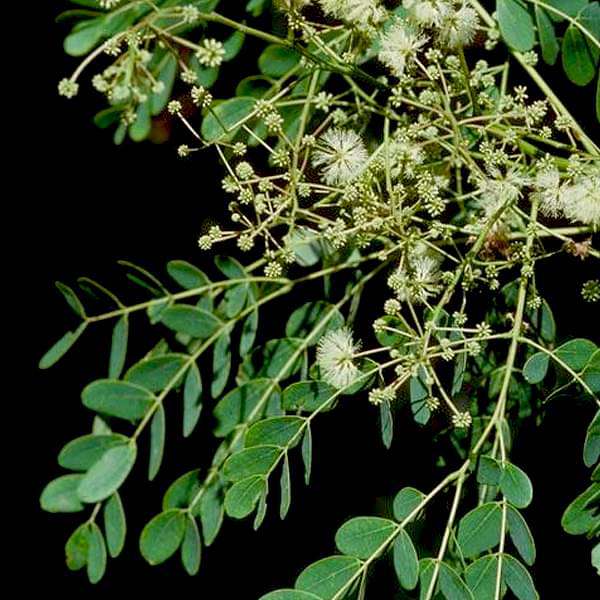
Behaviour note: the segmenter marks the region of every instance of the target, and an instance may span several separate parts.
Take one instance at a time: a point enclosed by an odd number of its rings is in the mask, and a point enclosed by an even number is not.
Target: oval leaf
[[[110,556],[114,558],[121,553],[124,546],[126,535],[126,522],[125,515],[119,494],[115,492],[105,504],[103,513],[104,519],[104,527],[108,549]]]
[[[94,411],[119,418],[135,421],[143,418],[152,405],[154,397],[148,390],[128,382],[112,380],[99,380],[88,385],[82,392],[82,400],[84,405]]]
[[[114,493],[126,479],[135,462],[137,451],[135,444],[129,443],[108,450],[90,469],[84,476],[78,487],[78,496],[85,502],[94,503],[105,499]]]
[[[318,597],[324,600],[330,600],[354,578],[360,570],[361,566],[361,562],[355,558],[347,556],[330,556],[310,565],[300,574],[296,581],[295,585],[296,589],[314,594]]]
[[[533,488],[528,476],[519,468],[509,462],[505,466],[499,483],[501,491],[510,503],[519,508],[524,508],[530,504],[533,496]]]
[[[226,493],[224,505],[226,513],[231,517],[240,519],[245,517],[251,513],[262,494],[267,490],[265,478],[259,475],[255,475],[234,484]]]
[[[393,558],[395,570],[400,583],[404,589],[411,590],[415,588],[418,582],[419,574],[419,570],[418,557],[410,536],[402,529],[394,544],[393,549]]]
[[[499,503],[491,502],[475,508],[461,519],[458,530],[458,543],[465,557],[472,558],[484,551],[494,547],[499,544],[502,524],[502,509]]]
[[[150,565],[155,565],[163,562],[175,553],[181,544],[185,533],[187,516],[181,510],[175,509],[171,509],[157,515],[144,527],[140,539],[140,552]]]
[[[62,476],[54,480],[47,484],[42,493],[40,499],[41,508],[47,512],[58,513],[69,513],[82,511],[84,507],[77,493],[78,487],[84,475],[76,475],[68,475]]]
[[[336,545],[339,551],[344,554],[363,559],[366,559],[378,551],[384,548],[387,543],[390,543],[398,528],[396,523],[387,519],[376,517],[359,517],[350,520],[342,525],[338,530],[335,537]]]

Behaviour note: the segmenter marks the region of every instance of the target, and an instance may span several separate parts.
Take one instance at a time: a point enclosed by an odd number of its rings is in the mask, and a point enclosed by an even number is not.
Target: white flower
[[[363,142],[359,135],[353,131],[334,128],[327,131],[319,140],[313,153],[312,164],[316,167],[322,167],[322,175],[325,182],[330,185],[336,185],[348,183],[362,172],[368,159],[368,154]]]
[[[222,64],[225,54],[225,49],[223,43],[214,39],[204,39],[201,44],[201,45],[196,51],[196,57],[201,65],[208,67],[218,67]]]
[[[560,175],[557,169],[552,168],[542,170],[537,174],[534,186],[535,190],[534,195],[539,201],[539,208],[541,213],[546,216],[554,218],[559,217],[562,212],[562,200],[560,192]]]
[[[99,0],[99,3],[102,8],[109,10],[117,6],[121,1],[122,0]]]
[[[407,261],[408,265],[403,265],[396,270],[388,279],[388,284],[395,292],[398,300],[402,302],[409,301],[420,303],[424,302],[429,297],[436,294],[441,290],[439,285],[441,274],[439,270],[439,260],[426,253],[421,253],[417,251],[410,256]]]
[[[439,27],[444,19],[451,11],[450,6],[444,0],[403,0],[403,7],[408,10],[412,18],[421,25],[428,27]]]
[[[397,20],[381,38],[381,49],[378,56],[380,61],[390,68],[390,69],[397,77],[401,77],[404,73],[408,61],[413,58],[423,45],[428,41],[427,37],[420,35],[419,31],[407,24],[399,20]]]
[[[565,185],[561,187],[560,194],[560,199],[563,209],[563,213],[568,219],[596,227],[600,227],[600,176],[591,176],[580,179],[571,185]]]
[[[320,0],[320,3],[325,13],[335,18],[355,24],[364,26],[381,22],[386,17],[386,11],[378,5],[377,0]]]
[[[336,330],[327,332],[319,341],[317,349],[317,362],[324,380],[337,389],[342,389],[348,387],[359,377],[360,371],[354,362],[354,357],[360,345],[354,343],[352,332],[349,328],[343,327]]]
[[[468,6],[462,6],[459,10],[448,14],[444,20],[440,29],[440,39],[446,43],[451,48],[455,48],[471,44],[474,38],[479,25],[479,19],[476,11]]]

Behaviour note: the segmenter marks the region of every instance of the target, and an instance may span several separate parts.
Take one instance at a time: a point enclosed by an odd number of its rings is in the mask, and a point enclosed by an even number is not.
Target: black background
[[[403,422],[391,452],[380,448],[375,412],[361,400],[322,418],[315,429],[314,478],[308,491],[301,481],[300,468],[295,469],[292,508],[286,522],[279,522],[274,505],[262,529],[254,534],[249,521],[226,523],[214,546],[204,551],[201,573],[193,579],[185,575],[176,558],[159,567],[150,568],[139,555],[137,539],[144,522],[159,511],[162,494],[171,480],[189,469],[207,466],[210,428],[208,410],[196,435],[184,442],[176,432],[167,439],[167,460],[155,482],[148,484],[140,468],[122,490],[130,531],[124,556],[110,562],[105,580],[92,588],[82,573],[69,573],[64,565],[63,544],[70,532],[81,522],[82,516],[47,515],[38,510],[37,498],[44,484],[60,474],[55,457],[64,443],[89,429],[90,415],[80,407],[79,394],[83,386],[106,372],[108,332],[101,328],[85,337],[61,363],[49,371],[39,372],[35,366],[40,355],[73,324],[64,303],[52,286],[56,279],[69,283],[84,274],[112,284],[121,275],[115,261],[124,257],[159,272],[167,260],[178,257],[202,264],[206,260],[195,245],[207,214],[219,214],[223,197],[218,185],[219,166],[209,153],[182,162],[174,151],[182,136],[162,145],[128,143],[115,148],[109,133],[98,130],[90,121],[102,100],[87,92],[71,102],[56,95],[56,82],[73,68],[74,62],[63,56],[61,45],[64,29],[52,22],[60,2],[36,9],[39,46],[35,48],[36,89],[27,95],[21,152],[28,168],[21,173],[9,204],[19,212],[19,243],[13,259],[28,261],[28,269],[19,269],[22,298],[28,300],[27,322],[19,330],[27,371],[16,393],[25,414],[19,427],[24,459],[18,470],[26,474],[23,501],[28,505],[26,544],[27,561],[38,575],[20,580],[22,591],[43,587],[44,593],[72,597],[105,598],[109,592],[148,594],[151,598],[170,591],[179,595],[191,592],[202,598],[235,598],[251,600],[274,588],[292,586],[296,574],[310,562],[334,552],[334,531],[348,517],[376,512],[404,484],[428,489],[432,461],[427,434]],[[575,397],[550,405],[543,426],[520,433],[513,460],[527,471],[534,482],[535,500],[525,514],[538,543],[538,559],[533,571],[542,599],[565,597],[556,591],[565,583],[572,586],[573,598],[591,597],[597,582],[589,562],[590,541],[566,535],[559,526],[563,508],[586,485],[588,474],[581,461],[582,440],[594,409]],[[578,287],[585,276],[585,267],[569,257],[556,260],[547,273],[546,293],[562,318],[559,333],[564,338],[580,335],[599,337],[590,327],[598,315],[578,302]],[[367,598],[386,600],[393,597],[385,570],[378,568],[377,585],[369,588]],[[589,88],[578,93],[581,103],[592,106]],[[574,88],[568,87],[572,105]],[[174,407],[172,421],[179,417]]]

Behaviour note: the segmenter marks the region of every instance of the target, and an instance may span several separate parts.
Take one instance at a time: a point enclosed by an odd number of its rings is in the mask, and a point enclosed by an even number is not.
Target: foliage
[[[380,3],[375,0],[252,0],[240,8],[218,0],[176,1],[72,0],[81,7],[60,16],[76,22],[64,43],[67,54],[85,57],[71,77],[60,82],[59,91],[68,98],[77,94],[81,74],[97,60],[110,63],[92,81],[110,105],[95,117],[99,127],[115,127],[115,141],[147,139],[160,118],[182,123],[192,142],[179,148],[181,157],[214,148],[224,166],[231,224],[211,227],[200,236],[199,247],[207,252],[220,243],[238,244],[238,255],[255,256],[255,261],[216,255],[210,274],[180,259],[166,265],[171,284],[139,266],[123,261],[129,284],[146,296],[132,304],[101,284],[83,277],[79,290],[56,284],[78,322],[39,361],[43,369],[60,360],[87,330],[108,321],[113,327],[105,377],[85,386],[81,402],[95,414],[93,430],[65,445],[57,461],[67,472],[49,483],[41,494],[41,507],[49,512],[90,513],[65,544],[68,568],[86,569],[92,584],[103,578],[108,557],[118,557],[125,543],[127,502],[121,502],[122,486],[139,461],[138,441],[149,438],[148,480],[157,476],[165,453],[168,406],[181,399],[183,436],[193,436],[199,421],[212,412],[215,453],[208,467],[184,473],[166,490],[161,508],[140,534],[140,553],[152,566],[178,553],[188,574],[199,572],[202,552],[217,538],[224,519],[253,517],[254,529],[261,527],[273,489],[279,488],[278,513],[283,520],[293,505],[293,490],[300,475],[308,485],[313,467],[313,424],[325,411],[343,411],[350,396],[369,398],[381,429],[381,443],[390,448],[398,420],[413,419],[430,439],[440,479],[425,492],[407,486],[396,493],[392,513],[350,518],[334,535],[338,553],[306,566],[291,588],[267,593],[262,600],[336,600],[365,597],[371,565],[389,555],[400,587],[425,599],[499,599],[509,592],[521,600],[539,597],[528,569],[536,560],[536,545],[525,518],[535,490],[527,473],[511,461],[512,439],[525,422],[539,422],[549,400],[581,398],[596,410],[600,404],[600,350],[595,339],[562,339],[559,324],[538,286],[538,267],[561,252],[597,271],[599,254],[591,237],[600,225],[600,152],[535,68],[537,42],[545,61],[553,65],[560,53],[566,74],[577,85],[589,85],[599,69],[598,2],[550,0],[497,0],[495,18],[476,0]],[[562,524],[567,533],[599,538],[600,411],[587,431],[583,459],[593,471],[591,485],[566,508]],[[253,52],[258,40],[257,69],[219,101],[210,92],[228,86],[218,77],[247,45]],[[131,329],[144,320],[156,341],[142,356],[130,348]],[[600,283],[591,277],[571,303],[600,301]],[[511,86],[514,60],[533,78],[538,90]],[[269,313],[283,301],[289,317],[269,339]],[[447,510],[445,523],[430,517],[432,504]],[[595,545],[591,561],[600,570],[600,546]],[[501,37],[508,47],[487,55]]]

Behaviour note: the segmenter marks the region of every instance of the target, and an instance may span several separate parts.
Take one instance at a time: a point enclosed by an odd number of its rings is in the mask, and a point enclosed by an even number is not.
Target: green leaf
[[[393,440],[393,418],[389,401],[386,400],[380,404],[379,408],[380,412],[380,427],[381,435],[384,446],[388,449],[390,448]]]
[[[543,59],[547,64],[554,65],[560,51],[560,47],[555,33],[553,24],[546,11],[538,5],[535,5],[535,13],[536,21]]]
[[[242,49],[245,38],[245,34],[240,31],[234,31],[225,41],[223,44],[225,52],[223,59],[225,61],[229,61],[236,57]]]
[[[600,576],[600,541],[593,549],[591,555],[591,561],[592,565],[597,571]]]
[[[548,371],[550,356],[543,352],[538,352],[530,357],[526,362],[523,369],[523,375],[529,384],[536,384],[542,381],[545,377]]]
[[[260,56],[258,61],[258,65],[261,73],[270,77],[279,78],[286,74],[299,63],[301,56],[298,52],[290,48],[279,45],[272,44],[267,46]]]
[[[58,464],[64,468],[75,471],[87,471],[109,449],[127,442],[128,437],[118,434],[112,434],[104,435],[90,434],[74,439],[63,447],[58,456]]]
[[[600,75],[597,79],[596,99],[595,103],[596,113],[596,118],[599,123],[600,123]]]
[[[142,555],[150,565],[156,565],[165,561],[177,551],[183,540],[186,528],[187,517],[183,511],[176,509],[171,509],[156,515],[143,529],[140,539],[140,550]]]
[[[217,437],[224,437],[233,431],[237,425],[243,422],[254,421],[258,419],[264,414],[267,404],[279,399],[278,387],[269,379],[256,379],[242,385],[228,393],[215,407],[214,414],[218,421],[218,425],[214,432]]]
[[[596,513],[596,507],[600,501],[600,483],[594,482],[592,485],[569,504],[564,513],[561,520],[561,525],[566,532],[573,535],[582,535],[587,533],[598,523],[598,517]]]
[[[582,378],[584,381],[594,393],[600,392],[600,348],[593,355],[582,373]]]
[[[533,48],[535,41],[535,30],[533,21],[530,14],[522,4],[515,0],[497,0],[496,5],[496,13],[500,31],[507,44],[516,50],[523,52],[527,52]]]
[[[203,405],[201,400],[202,390],[202,384],[201,375],[196,363],[192,363],[186,376],[183,395],[184,403],[183,428],[183,433],[184,437],[188,437],[192,433],[196,426],[200,417]]]
[[[199,571],[201,559],[201,545],[200,534],[195,519],[191,516],[186,519],[186,525],[185,532],[181,548],[181,557],[182,563],[187,573],[192,576]]]
[[[584,446],[584,462],[587,467],[591,467],[597,463],[600,456],[600,412],[598,410],[587,431]]]
[[[524,566],[516,559],[509,555],[503,554],[503,579],[507,585],[519,600],[538,600],[539,598],[532,579]]]
[[[73,30],[64,40],[64,49],[67,54],[74,57],[83,56],[88,53],[102,40],[104,33],[104,17],[89,20],[84,22]]]
[[[129,323],[127,315],[123,315],[117,322],[113,330],[110,356],[109,363],[109,379],[118,379],[121,374],[125,363],[127,350],[128,339]]]
[[[305,484],[308,485],[310,480],[312,465],[312,434],[310,424],[306,427],[302,442],[301,450],[305,473]]]
[[[94,584],[100,581],[105,573],[107,559],[105,542],[97,523],[93,522],[89,526],[89,543],[87,557],[87,573],[89,581]]]
[[[474,600],[472,593],[454,569],[447,564],[443,562],[440,564],[439,577],[439,582],[441,590],[447,600]]]
[[[544,3],[554,7],[566,14],[573,17],[577,16],[580,10],[588,4],[589,0],[544,0]],[[549,11],[555,21],[560,21],[565,20],[561,16]]]
[[[282,453],[281,447],[273,446],[254,446],[243,450],[230,456],[225,463],[223,467],[223,473],[226,478],[234,482],[242,480],[255,475],[267,476],[278,461]]]
[[[419,566],[417,554],[411,539],[407,532],[403,528],[400,532],[393,546],[393,558],[395,570],[401,585],[404,589],[411,590],[415,588],[418,582],[419,576]]]
[[[305,267],[315,266],[320,261],[323,256],[323,246],[318,234],[307,228],[301,227],[296,227],[289,237],[289,246],[293,251],[298,265]]]
[[[323,600],[330,600],[354,578],[361,568],[361,563],[358,559],[347,556],[331,556],[314,563],[305,568],[296,580],[295,587],[298,590],[314,594]]]
[[[255,518],[253,524],[253,528],[256,532],[260,528],[265,518],[267,510],[268,483],[267,487],[261,495],[258,502],[258,507],[256,511]]]
[[[507,515],[508,531],[511,539],[515,547],[527,565],[533,565],[536,557],[536,549],[534,540],[530,530],[526,522],[518,510],[509,505]]]
[[[98,380],[85,387],[82,393],[82,402],[87,408],[103,414],[133,421],[141,419],[152,406],[154,398],[150,391],[138,385],[122,381],[112,380]]]
[[[125,543],[126,533],[126,520],[125,515],[120,497],[118,493],[114,493],[105,504],[103,510],[104,524],[104,528],[108,550],[111,557],[116,558],[122,551]]]
[[[82,569],[87,564],[87,560],[89,545],[89,524],[86,522],[79,526],[68,539],[65,546],[66,563],[69,570],[76,571]]]
[[[132,141],[137,142],[145,140],[151,132],[152,121],[151,116],[151,102],[149,99],[137,105],[135,121],[129,126],[129,135]]]
[[[237,97],[226,100],[215,105],[203,120],[201,127],[201,134],[207,143],[218,141],[224,142],[232,140],[243,122],[245,122],[254,109],[255,99],[247,97]]]
[[[112,495],[121,485],[125,481],[135,462],[137,451],[136,445],[132,442],[109,449],[90,469],[83,477],[78,488],[78,494],[81,500],[88,503],[95,503],[105,499]]]
[[[358,517],[348,521],[341,526],[336,533],[335,540],[338,550],[344,554],[363,559],[367,559],[386,543],[397,532],[397,524],[390,520],[377,517]]]
[[[218,329],[220,322],[215,316],[204,310],[192,306],[184,305],[176,305],[164,310],[161,315],[161,322],[168,327],[178,333],[189,335],[194,338],[205,339],[211,336]]]
[[[289,386],[283,391],[282,402],[283,408],[288,411],[295,410],[301,410],[307,412],[313,412],[320,409],[326,404],[337,394],[336,389],[323,381],[311,381],[300,381]]]
[[[499,462],[494,458],[487,456],[481,456],[479,460],[477,475],[477,481],[482,484],[487,485],[495,486],[499,485],[500,480],[502,473],[502,468]]]
[[[541,306],[538,308],[529,312],[529,317],[534,328],[539,334],[543,340],[549,343],[554,341],[556,336],[556,325],[552,310],[546,300],[543,300]]]
[[[262,445],[270,445],[282,447],[286,447],[296,438],[303,427],[305,422],[304,418],[293,416],[284,416],[280,417],[273,417],[262,420],[251,426],[246,435],[245,442],[246,447]]]
[[[172,260],[167,265],[167,272],[180,286],[187,290],[195,289],[204,287],[210,284],[210,281],[203,271],[202,271],[193,265],[183,260]]]
[[[83,306],[81,302],[75,293],[72,288],[60,282],[56,282],[56,287],[61,293],[64,297],[67,303],[76,314],[80,317],[85,318],[86,314]]]
[[[297,590],[277,590],[262,596],[259,600],[321,600],[321,598],[311,593],[301,591]]]
[[[62,476],[50,482],[43,490],[40,499],[41,508],[47,512],[56,513],[70,513],[82,511],[84,507],[80,499],[77,494],[77,489],[84,475],[72,474]]]
[[[263,346],[257,349],[245,358],[238,372],[238,380],[243,381],[264,377],[275,378],[279,380],[284,380],[296,373],[300,368],[302,363],[301,348],[305,345],[303,340],[299,338],[284,338],[270,340]]]
[[[425,402],[429,395],[429,390],[424,380],[425,378],[425,372],[421,366],[417,375],[411,377],[409,386],[410,394],[410,400],[411,408],[415,422],[421,425],[425,425],[429,420],[431,416],[431,412]]]
[[[165,412],[162,403],[154,414],[151,422],[150,435],[150,448],[149,459],[148,478],[151,482],[155,478],[161,465],[164,451],[165,435],[166,424],[165,423]]]
[[[162,504],[163,511],[176,508],[184,508],[188,507],[191,501],[201,488],[201,484],[199,476],[200,471],[197,469],[188,472],[182,475],[171,484],[165,493]]]
[[[156,76],[156,79],[163,84],[163,89],[158,93],[153,93],[150,99],[151,116],[157,116],[164,110],[171,96],[177,73],[178,66],[176,57],[169,51],[160,62]]]
[[[563,38],[562,45],[562,62],[565,73],[570,80],[577,85],[584,86],[590,83],[596,74],[596,68],[594,58],[586,39],[576,26],[570,24]]]
[[[321,327],[319,334],[322,335],[331,330],[336,330],[343,326],[344,322],[344,318],[338,309],[332,304],[322,301],[308,302],[294,311],[290,317],[286,325],[286,337],[306,338],[319,324],[322,320],[328,319],[326,324]],[[309,345],[314,345],[318,343],[318,337],[314,336]]]
[[[243,310],[248,298],[248,292],[250,287],[248,283],[243,283],[228,287],[224,295],[224,310],[225,316],[229,319],[235,317]]]
[[[247,478],[236,483],[227,491],[224,504],[225,510],[230,517],[240,519],[245,517],[250,514],[261,496],[267,489],[266,481],[262,475],[256,475]]]
[[[484,551],[493,548],[499,543],[500,539],[502,523],[502,510],[499,503],[491,502],[477,507],[469,512],[461,519],[458,530],[458,543],[463,553],[466,558],[472,558]]]
[[[139,362],[127,371],[125,375],[125,380],[143,387],[152,392],[159,392],[168,386],[173,387],[179,384],[183,377],[183,371],[189,361],[189,357],[181,354],[166,354],[145,359]]]
[[[396,496],[393,503],[393,513],[396,520],[403,521],[422,503],[425,498],[425,494],[414,488],[411,487],[407,487],[400,490]]]
[[[270,0],[249,0],[246,6],[246,12],[250,13],[253,17],[257,17],[261,15],[266,9],[270,2]],[[300,595],[296,599],[292,598],[286,598],[286,600],[300,600]],[[274,598],[268,600],[284,600],[284,596],[278,599]]]
[[[245,356],[251,349],[254,344],[258,327],[259,314],[258,310],[254,310],[246,317],[243,323],[240,339],[239,352],[240,356]]]
[[[471,592],[453,568],[443,562],[440,563],[438,581],[435,588],[439,587],[444,597],[448,600],[474,600]],[[420,599],[423,600],[429,588],[433,574],[435,561],[429,558],[427,559],[422,559],[419,564],[420,568]]]
[[[46,369],[57,363],[70,349],[84,332],[87,326],[87,322],[83,322],[74,332],[68,332],[47,351],[40,360],[38,365],[40,369]]]
[[[188,67],[189,66],[197,76],[197,84],[207,88],[212,87],[218,79],[220,72],[220,67],[208,67],[200,64],[196,56],[195,55],[191,57]]]
[[[287,515],[291,502],[291,481],[288,454],[285,453],[280,481],[280,517],[283,521]]]
[[[210,546],[218,534],[222,524],[224,516],[224,503],[223,492],[221,484],[217,481],[206,488],[199,502],[199,509],[205,546]]]
[[[214,346],[213,357],[213,380],[211,386],[211,395],[214,399],[220,396],[227,384],[231,366],[231,337],[229,331],[225,331],[219,338]]]
[[[469,565],[465,572],[465,579],[469,588],[474,596],[475,600],[494,600],[495,596],[498,564],[498,559],[497,555],[488,555],[482,557]],[[505,595],[501,593],[501,598]]]
[[[595,352],[598,348],[594,343],[587,339],[575,339],[561,345],[554,351],[556,356],[565,363],[572,369],[577,372],[582,370],[589,362]]]
[[[524,508],[530,504],[533,496],[533,488],[528,476],[522,470],[511,463],[506,463],[499,483],[500,489],[508,501],[515,506],[519,508]]]

